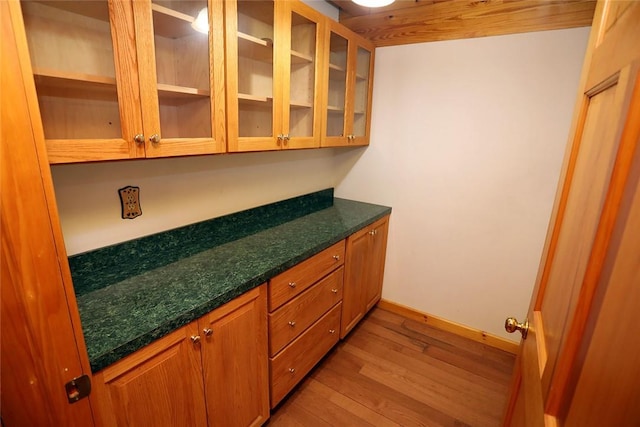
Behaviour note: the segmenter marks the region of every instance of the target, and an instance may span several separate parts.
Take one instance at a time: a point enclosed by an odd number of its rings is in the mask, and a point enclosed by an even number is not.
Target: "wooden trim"
[[[400,45],[414,43],[500,35],[587,26],[591,25],[596,2],[592,0],[584,0],[553,2],[534,0],[504,1],[448,0],[450,1],[408,2],[398,2],[394,5],[366,15],[355,16],[339,21],[345,26],[374,42],[377,47]]]
[[[514,354],[518,353],[519,344],[515,342],[490,334],[486,332],[435,316],[417,310],[382,298],[377,305],[381,309],[398,314],[407,318],[421,322],[433,327],[470,339],[474,341],[483,343],[495,348]]]

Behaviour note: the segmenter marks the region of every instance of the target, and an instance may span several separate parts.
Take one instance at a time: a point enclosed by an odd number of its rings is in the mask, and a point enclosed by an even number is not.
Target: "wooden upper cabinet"
[[[325,17],[302,2],[237,0],[226,2],[227,50],[226,64],[227,72],[228,149],[232,152],[270,150],[319,147],[321,127],[321,94],[322,52]]]
[[[324,116],[321,146],[326,147],[352,145],[368,145],[369,141],[372,98],[374,54],[375,48],[372,43],[335,22],[331,21],[327,26],[325,38],[325,72],[323,76],[325,100],[323,112]]]
[[[222,1],[151,1],[103,0],[74,2],[22,0],[22,7],[43,126],[50,163],[58,163],[225,152],[224,76],[223,72],[224,50]],[[205,34],[198,32],[192,25],[202,10],[212,30]]]

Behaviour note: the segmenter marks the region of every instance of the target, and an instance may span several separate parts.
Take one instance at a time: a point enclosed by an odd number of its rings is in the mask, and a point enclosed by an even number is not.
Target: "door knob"
[[[512,317],[508,317],[505,321],[505,329],[508,333],[512,333],[518,330],[521,332],[523,339],[526,339],[529,327],[529,323],[527,319],[522,323],[519,323],[516,318]]]

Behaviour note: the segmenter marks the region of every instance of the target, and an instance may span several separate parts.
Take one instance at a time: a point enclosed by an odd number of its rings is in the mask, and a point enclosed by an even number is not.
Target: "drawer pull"
[[[340,256],[338,255],[334,255],[333,258],[334,260],[338,261],[340,260]]]
[[[296,287],[296,283],[294,282],[289,282],[289,287],[294,288]]]
[[[294,369],[296,368],[289,368],[289,372],[292,374],[294,374],[296,370]]]
[[[294,321],[290,321],[288,322],[289,326],[294,327],[296,324],[296,322]]]
[[[332,293],[337,294],[338,290],[339,289],[331,289],[331,291]]]
[[[335,329],[330,329],[329,332],[330,334],[334,334],[335,333]]]

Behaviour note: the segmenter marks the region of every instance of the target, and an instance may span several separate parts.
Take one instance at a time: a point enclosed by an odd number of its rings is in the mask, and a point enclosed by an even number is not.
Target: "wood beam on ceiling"
[[[345,8],[352,17],[340,20],[342,24],[372,41],[379,47],[425,42],[500,35],[579,27],[591,25],[596,4],[596,0],[484,0],[400,1],[374,12],[366,8],[347,6],[348,0],[334,1],[334,3]]]

